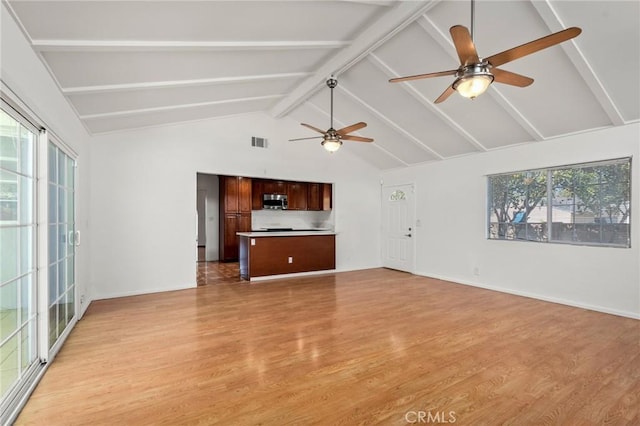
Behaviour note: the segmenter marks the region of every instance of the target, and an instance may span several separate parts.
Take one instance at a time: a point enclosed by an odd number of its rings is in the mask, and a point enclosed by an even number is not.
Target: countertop
[[[237,235],[240,236],[255,238],[256,237],[275,237],[298,236],[328,235],[336,235],[336,231],[326,230],[290,230],[286,231],[260,231],[242,232],[238,232]]]

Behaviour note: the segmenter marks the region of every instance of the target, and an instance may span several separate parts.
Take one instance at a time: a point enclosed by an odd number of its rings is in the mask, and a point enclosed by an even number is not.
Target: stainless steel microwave
[[[287,195],[281,194],[263,194],[263,209],[284,210],[288,209],[288,202]]]

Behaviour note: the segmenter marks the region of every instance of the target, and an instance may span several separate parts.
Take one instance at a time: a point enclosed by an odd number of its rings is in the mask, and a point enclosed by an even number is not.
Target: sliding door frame
[[[22,380],[11,391],[2,405],[3,410],[0,417],[0,424],[10,424],[14,421],[53,359],[75,326],[81,313],[78,277],[77,247],[79,242],[79,231],[77,231],[78,191],[78,154],[52,132],[45,130],[43,121],[0,79],[0,106],[8,113],[35,133],[36,139],[34,146],[34,185],[32,197],[35,227],[32,252],[35,270],[34,274],[36,297],[36,315],[37,353],[35,362],[27,368]],[[74,315],[51,348],[49,348],[49,314],[48,310],[49,290],[49,234],[48,199],[49,195],[48,150],[50,141],[73,160],[73,189],[74,245],[73,280],[74,290]]]

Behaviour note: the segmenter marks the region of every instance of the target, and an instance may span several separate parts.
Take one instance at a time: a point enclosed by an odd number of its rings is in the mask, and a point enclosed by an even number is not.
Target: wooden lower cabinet
[[[220,260],[226,262],[239,260],[239,238],[236,232],[247,232],[251,230],[251,215],[243,213],[233,213],[229,214],[225,214],[220,231],[221,235],[220,253],[219,256]]]
[[[240,272],[243,279],[293,273],[329,270],[335,269],[335,235],[307,235],[301,236],[247,237],[249,236],[240,236]]]

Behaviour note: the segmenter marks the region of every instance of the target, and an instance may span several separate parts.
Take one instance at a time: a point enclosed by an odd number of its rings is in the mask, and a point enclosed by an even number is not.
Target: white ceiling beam
[[[510,103],[502,93],[492,84],[484,96],[489,95],[534,139],[532,140],[541,141],[545,138],[532,123],[527,120],[524,116],[514,105]],[[434,22],[430,20],[426,15],[417,21],[421,27],[455,60],[454,64],[459,64],[459,60],[453,43],[450,38],[449,33],[445,34],[438,29]]]
[[[378,118],[388,126],[404,136],[420,148],[439,159],[444,159],[443,156],[435,151],[416,137],[382,113],[367,103],[352,92],[347,89],[344,85],[338,85],[338,89],[342,91],[359,104]]]
[[[357,3],[373,5],[378,6],[389,6],[393,5],[396,0],[341,0],[339,1],[350,3]]]
[[[398,2],[356,37],[349,46],[344,48],[318,68],[314,74],[299,85],[286,97],[272,108],[271,113],[274,117],[280,118],[302,103],[323,85],[326,79],[333,74],[337,76],[358,62],[369,53],[417,19],[436,4],[439,0],[415,1]]]
[[[560,45],[574,66],[596,98],[599,102],[611,121],[615,125],[621,125],[625,124],[625,120],[587,60],[578,47],[575,39]],[[552,32],[556,32],[565,29],[566,27],[553,7],[548,0],[544,1],[531,1],[532,4],[542,19]]]
[[[199,107],[206,106],[220,105],[234,103],[247,102],[280,98],[285,95],[280,94],[270,95],[254,97],[240,98],[196,103],[173,105],[158,107],[129,110],[93,114],[81,115],[78,117],[82,120],[105,118],[142,114],[156,112]]]
[[[430,100],[423,95],[409,82],[404,82],[399,84],[406,92],[412,96],[425,107],[437,116],[450,127],[466,140],[470,144],[482,151],[487,151],[487,148],[469,133],[453,119],[445,113]],[[371,52],[368,58],[374,65],[384,73],[387,77],[392,78],[400,77],[401,76],[380,58]]]
[[[374,142],[368,145],[376,148],[381,151],[386,155],[390,157],[399,162],[405,166],[408,166],[409,164],[378,144]],[[325,111],[324,109],[309,101],[304,104],[308,105],[322,114],[329,118],[331,117],[329,112]],[[338,128],[345,127],[348,125],[344,122],[335,117],[334,113],[334,122],[338,124]],[[359,132],[354,133],[357,135]]]
[[[126,40],[56,40],[44,39],[40,40],[32,40],[32,46],[37,51],[93,51],[163,51],[186,50],[193,51],[202,50],[206,51],[271,50],[316,49],[337,49],[349,45],[351,41],[148,41]]]
[[[294,73],[268,74],[258,75],[240,76],[200,79],[148,82],[91,86],[85,86],[61,88],[62,93],[66,95],[124,91],[132,90],[155,89],[178,87],[206,85],[227,84],[284,79],[293,79],[305,77],[312,73],[300,72]]]

